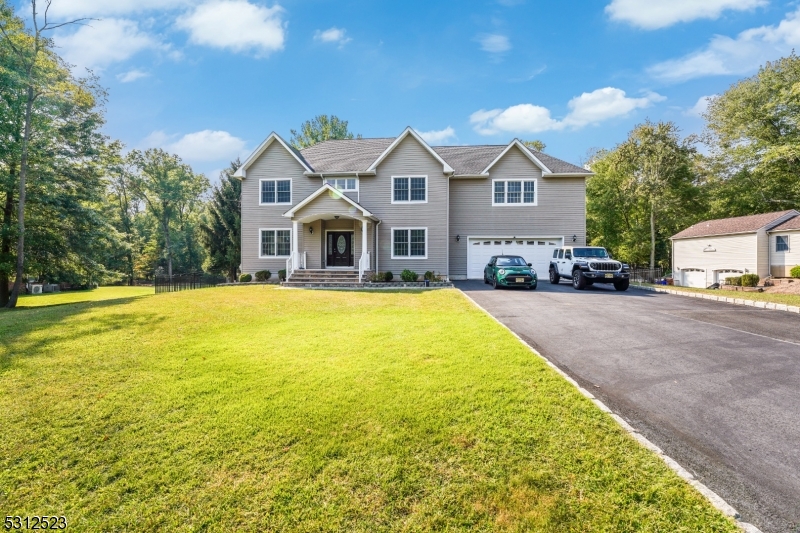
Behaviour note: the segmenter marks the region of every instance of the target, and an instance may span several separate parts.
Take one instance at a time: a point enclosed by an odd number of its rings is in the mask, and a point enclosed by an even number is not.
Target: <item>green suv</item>
[[[484,283],[491,284],[495,290],[500,287],[520,287],[533,290],[537,288],[538,280],[536,271],[532,267],[531,263],[527,263],[521,256],[501,255],[492,257],[484,270]]]

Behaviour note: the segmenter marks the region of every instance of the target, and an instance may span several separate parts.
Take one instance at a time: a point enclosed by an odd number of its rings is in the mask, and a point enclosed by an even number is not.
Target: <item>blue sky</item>
[[[80,72],[89,66],[109,90],[106,132],[132,148],[157,146],[170,149],[213,179],[231,158],[246,155],[273,130],[288,139],[289,130],[318,114],[334,114],[349,121],[351,130],[368,137],[397,135],[410,124],[434,144],[503,144],[515,137],[544,140],[549,154],[580,164],[592,148],[615,146],[635,124],[646,119],[676,121],[686,134],[702,131],[703,98],[723,91],[738,79],[756,72],[761,63],[786,55],[800,44],[800,8],[797,3],[768,0],[601,0],[546,2],[541,0],[357,2],[352,1],[246,0],[53,0],[51,19],[96,18],[87,25],[66,28],[54,35],[61,54]]]

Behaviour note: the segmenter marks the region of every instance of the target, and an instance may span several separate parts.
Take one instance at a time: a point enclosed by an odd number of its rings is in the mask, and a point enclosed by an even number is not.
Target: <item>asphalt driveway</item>
[[[743,514],[743,519],[767,532],[800,533],[800,315],[636,290],[620,293],[611,286],[590,287],[578,292],[564,281],[558,286],[540,282],[538,291],[494,290],[479,281],[456,282],[457,286],[601,400]]]

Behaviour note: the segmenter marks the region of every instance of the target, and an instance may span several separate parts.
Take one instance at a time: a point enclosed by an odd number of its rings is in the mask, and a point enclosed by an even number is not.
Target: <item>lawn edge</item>
[[[736,305],[741,305],[764,309],[782,311],[799,314],[800,312],[800,306],[791,306],[787,304],[782,304],[757,300],[753,300],[746,298],[732,298],[725,296],[718,296],[702,293],[642,285],[630,285],[630,288],[647,291],[663,293],[687,297],[691,297],[714,301]]]
[[[764,533],[758,528],[752,524],[741,521],[739,513],[720,496],[698,480],[687,470],[682,467],[679,463],[667,455],[657,446],[640,433],[619,415],[614,412],[560,368],[535,349],[525,340],[490,313],[464,291],[460,291],[472,304],[509,332],[533,353],[540,358],[552,369],[580,392],[584,396],[589,399],[602,411],[610,415],[622,428],[645,448],[656,454],[666,465],[708,500],[710,504],[724,515],[732,519],[739,528],[746,533]],[[647,290],[655,290],[652,288],[643,288]]]

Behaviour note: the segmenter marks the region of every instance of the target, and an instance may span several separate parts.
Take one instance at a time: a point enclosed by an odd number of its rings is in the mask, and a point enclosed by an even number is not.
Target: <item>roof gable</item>
[[[488,174],[489,170],[500,160],[514,147],[516,147],[541,170],[543,174],[552,174],[551,170],[538,158],[522,143],[518,139],[514,139],[503,151],[482,170],[481,174]]]
[[[273,142],[277,142],[289,152],[307,172],[313,172],[312,168],[299,152],[289,145],[276,133],[272,132],[245,161],[233,175],[233,177],[246,178],[246,171],[264,152]]]
[[[768,230],[772,232],[785,231],[796,230],[800,230],[800,216],[795,216],[791,218]]]
[[[410,135],[428,151],[437,161],[443,165],[443,173],[450,173],[454,172],[453,168],[434,150],[410,127],[407,127],[380,155],[370,166],[367,170],[370,171],[374,171],[381,162],[408,136]]]
[[[333,192],[339,199],[343,200],[362,212],[362,216],[369,217],[373,215],[370,212],[362,206],[332,186],[326,183],[325,184],[289,210],[282,216],[289,218],[293,217],[297,212],[325,192]]]
[[[780,224],[789,218],[800,214],[795,209],[740,217],[711,220],[700,222],[672,236],[671,239],[677,239],[748,233],[754,233],[763,228],[770,229]]]

